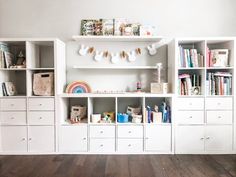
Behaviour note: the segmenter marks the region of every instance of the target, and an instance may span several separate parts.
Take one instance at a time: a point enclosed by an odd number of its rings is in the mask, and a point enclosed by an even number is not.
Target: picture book
[[[95,26],[96,20],[90,19],[83,19],[85,20],[81,20],[81,35],[86,35],[84,36],[89,35],[94,35],[95,31]]]
[[[110,36],[114,34],[114,20],[112,19],[102,19],[102,34],[105,36]]]

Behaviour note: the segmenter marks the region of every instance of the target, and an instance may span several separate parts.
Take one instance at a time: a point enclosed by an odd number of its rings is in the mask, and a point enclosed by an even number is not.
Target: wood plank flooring
[[[0,156],[0,177],[236,177],[236,155],[48,155],[43,156],[37,155],[39,156]]]

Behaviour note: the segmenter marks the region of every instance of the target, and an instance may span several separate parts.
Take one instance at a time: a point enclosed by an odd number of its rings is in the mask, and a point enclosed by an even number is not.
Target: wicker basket
[[[43,96],[50,96],[54,95],[54,73],[52,72],[46,72],[42,73],[35,73],[33,76],[33,93],[34,95]]]

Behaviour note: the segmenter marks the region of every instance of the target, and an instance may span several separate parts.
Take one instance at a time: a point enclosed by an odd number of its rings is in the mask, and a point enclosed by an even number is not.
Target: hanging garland
[[[142,51],[143,49],[139,48],[133,49],[135,50],[127,51],[123,50],[118,52],[111,52],[107,50],[103,51],[96,50],[95,47],[92,47],[86,46],[83,44],[82,43],[79,50],[79,54],[82,56],[89,54],[93,55],[93,59],[98,62],[102,61],[104,59],[110,59],[111,63],[115,64],[119,62],[120,59],[125,59],[129,61],[129,62],[133,62],[136,61],[137,56],[141,55],[143,53]],[[148,53],[153,56],[157,54],[157,49],[167,43],[167,41],[163,40],[162,41],[148,45],[145,49],[147,49]]]

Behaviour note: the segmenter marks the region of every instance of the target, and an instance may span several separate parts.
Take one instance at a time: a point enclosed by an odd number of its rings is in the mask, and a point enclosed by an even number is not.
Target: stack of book
[[[201,86],[201,75],[194,74],[190,75],[192,74],[180,74],[178,80],[178,91],[179,95],[199,95],[201,94],[200,90]]]
[[[9,48],[6,44],[2,43],[0,43],[0,68],[11,68],[9,67],[13,65],[14,56],[13,54],[9,52]]]
[[[181,46],[179,46],[179,67],[186,68],[199,67],[203,67],[204,65],[204,56],[199,53],[198,53],[197,49],[185,49]]]
[[[231,95],[232,93],[232,74],[228,72],[217,72],[213,73],[209,72],[207,75],[206,89],[209,96],[210,95]]]
[[[1,96],[12,96],[16,95],[16,89],[15,85],[11,82],[4,82],[1,84],[0,95]]]

